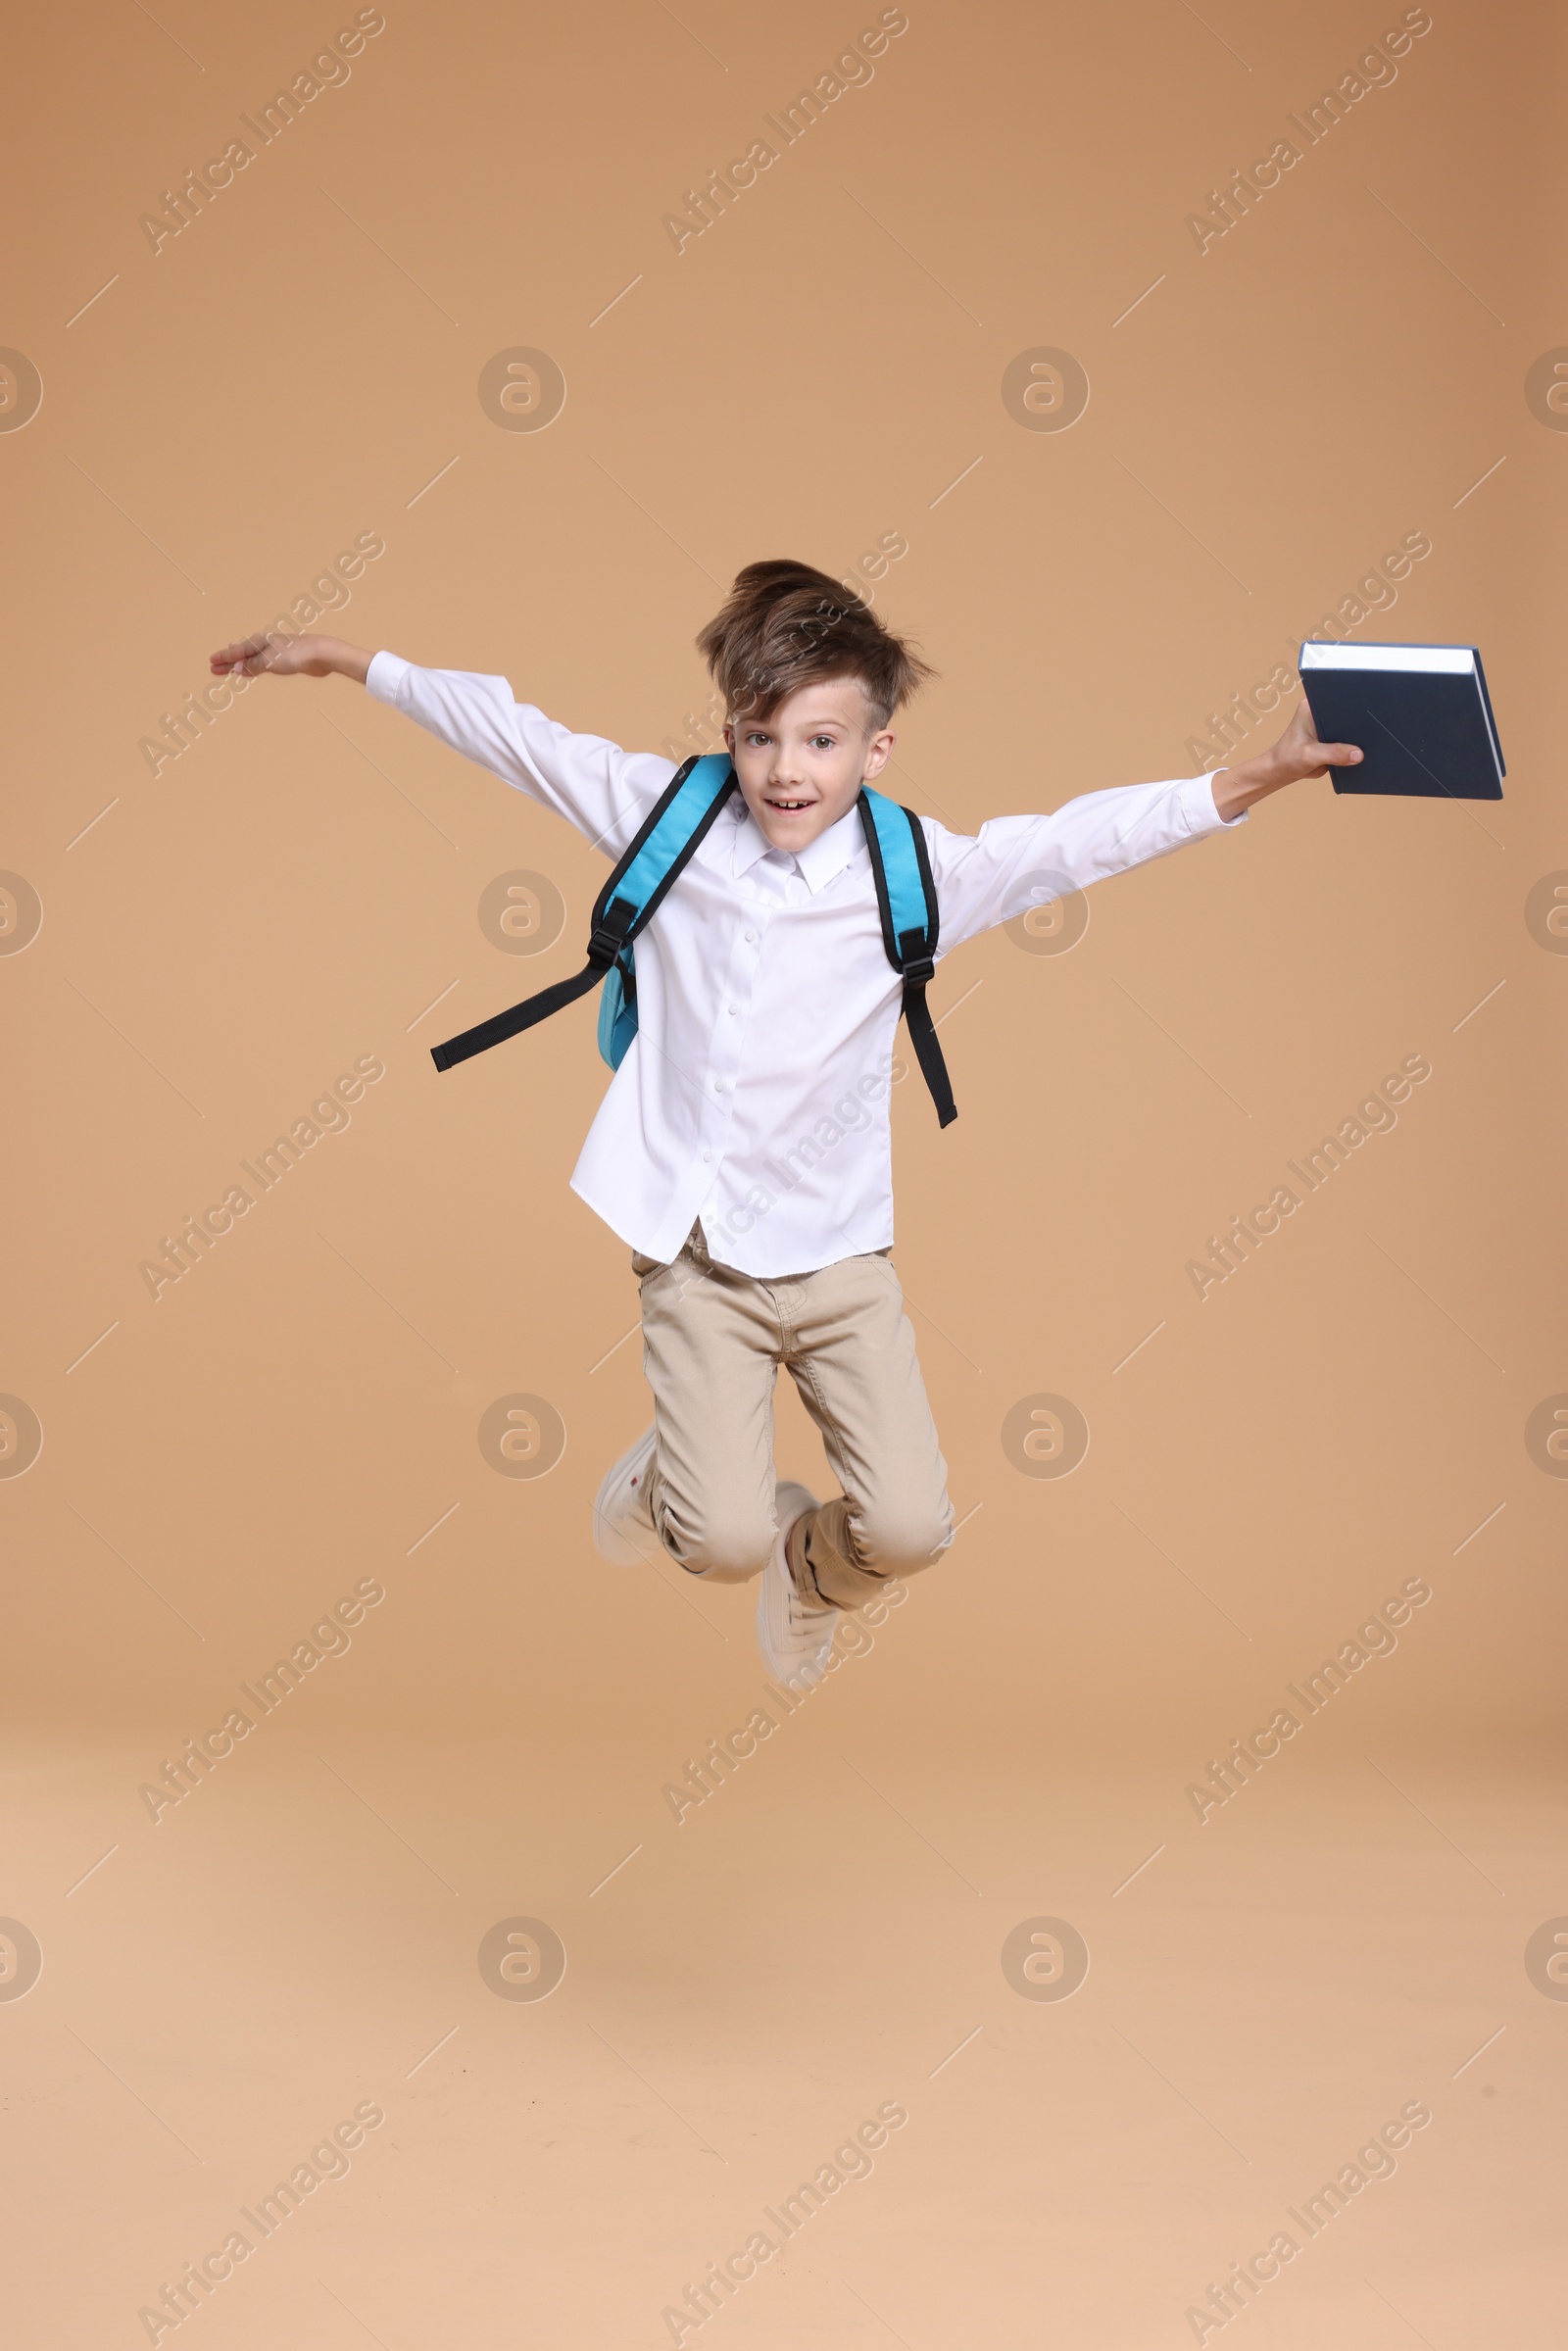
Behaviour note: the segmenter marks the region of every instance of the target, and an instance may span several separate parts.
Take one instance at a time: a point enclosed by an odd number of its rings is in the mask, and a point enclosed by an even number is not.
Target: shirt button
[[[730,1016],[736,1016],[738,1012],[738,1007],[732,1004],[727,1006],[727,1011]]]
[[[714,1154],[711,1151],[708,1151],[703,1153],[704,1164],[710,1164],[712,1162]]]
[[[755,943],[757,935],[755,931],[751,929],[747,929],[744,934],[745,941],[749,944]]]
[[[714,1083],[714,1089],[716,1093],[722,1094],[726,1090],[725,1081],[718,1079]]]

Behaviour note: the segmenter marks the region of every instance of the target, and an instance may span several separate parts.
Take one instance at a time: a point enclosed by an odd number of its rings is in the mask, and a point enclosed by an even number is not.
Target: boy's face
[[[860,683],[853,678],[837,678],[798,688],[764,719],[749,719],[726,725],[725,738],[746,804],[772,848],[799,851],[850,811],[862,785],[881,773],[897,737],[878,723]]]

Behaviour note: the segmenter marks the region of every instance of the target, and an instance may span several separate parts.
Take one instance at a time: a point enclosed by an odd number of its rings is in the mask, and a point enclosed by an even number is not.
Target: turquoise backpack
[[[679,769],[612,873],[594,905],[587,965],[577,973],[432,1049],[436,1069],[444,1071],[532,1026],[603,983],[598,1031],[600,1055],[617,1069],[637,1031],[634,943],[738,786],[727,753],[693,758]],[[857,802],[872,864],[885,951],[903,985],[903,1015],[943,1128],[957,1116],[948,1075],[924,991],[933,974],[939,928],[938,905],[923,830],[915,813],[863,785]]]

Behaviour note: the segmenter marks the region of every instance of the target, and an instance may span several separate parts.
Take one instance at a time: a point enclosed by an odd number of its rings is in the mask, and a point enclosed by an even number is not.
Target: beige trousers
[[[656,1403],[657,1453],[645,1495],[652,1528],[666,1550],[688,1573],[717,1582],[742,1582],[761,1572],[774,1541],[773,1392],[779,1366],[786,1367],[822,1438],[829,1465],[844,1491],[798,1524],[791,1545],[796,1577],[830,1604],[853,1609],[894,1575],[903,1579],[927,1567],[952,1539],[953,1519],[941,1453],[896,1272],[886,1252],[855,1256],[810,1273],[762,1281],[711,1261],[698,1226],[675,1261],[666,1265],[634,1253],[633,1268],[640,1278],[645,1369]]]

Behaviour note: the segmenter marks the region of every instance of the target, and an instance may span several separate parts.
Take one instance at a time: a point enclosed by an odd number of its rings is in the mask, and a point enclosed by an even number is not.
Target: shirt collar
[[[846,814],[795,855],[791,860],[814,895],[844,871],[854,857],[862,833],[858,808],[854,803]],[[734,818],[731,872],[740,879],[770,850],[770,844],[738,793],[733,806]]]

